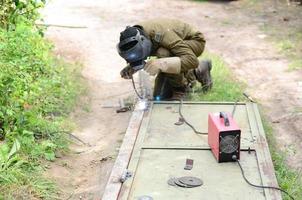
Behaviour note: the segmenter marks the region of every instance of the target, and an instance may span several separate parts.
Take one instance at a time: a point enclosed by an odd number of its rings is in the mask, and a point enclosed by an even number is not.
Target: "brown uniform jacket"
[[[204,48],[205,42],[203,34],[190,25],[179,20],[171,19],[158,18],[158,19],[147,20],[137,24],[137,26],[141,26],[151,40],[153,44],[153,50],[157,50],[159,47],[163,47],[167,49],[175,56],[180,57],[181,61],[181,68],[184,73],[190,69],[197,68],[199,63],[197,58],[202,52]],[[195,45],[189,45],[194,43],[195,41]]]

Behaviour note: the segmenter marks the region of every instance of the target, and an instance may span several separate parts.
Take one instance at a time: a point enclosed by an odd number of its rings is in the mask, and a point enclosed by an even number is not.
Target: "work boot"
[[[186,93],[180,92],[178,92],[174,91],[172,97],[169,99],[167,100],[172,100],[172,101],[184,99],[186,97]]]
[[[172,98],[171,96],[170,100],[180,100],[185,98],[186,94],[186,88],[184,87],[180,87],[178,88],[173,88]]]
[[[208,91],[212,88],[213,84],[211,74],[212,64],[211,60],[203,60],[199,62],[199,66],[194,71],[195,77],[196,75],[196,80],[201,83],[202,88],[203,92],[207,92]]]

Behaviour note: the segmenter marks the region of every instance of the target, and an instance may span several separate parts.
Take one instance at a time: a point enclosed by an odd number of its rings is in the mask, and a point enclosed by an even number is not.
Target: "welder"
[[[140,22],[133,26],[127,26],[125,30],[120,33],[119,42],[117,46],[119,55],[124,58],[128,64],[120,73],[122,78],[130,79],[134,73],[141,69],[143,69],[152,76],[157,75],[155,81],[153,96],[164,100],[171,99],[176,99],[183,98],[187,91],[197,81],[201,83],[203,92],[211,90],[213,84],[210,71],[211,73],[212,64],[210,60],[199,61],[198,57],[203,53],[206,43],[202,33],[189,24],[178,20],[172,19],[159,18]],[[146,60],[151,56],[156,56],[157,59],[153,58]]]

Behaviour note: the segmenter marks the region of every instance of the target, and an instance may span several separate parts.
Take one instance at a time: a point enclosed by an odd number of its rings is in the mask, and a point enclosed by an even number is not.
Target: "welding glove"
[[[122,78],[127,79],[131,79],[133,74],[135,73],[135,72],[132,67],[128,64],[126,67],[121,70],[120,74]]]
[[[147,62],[144,68],[144,70],[152,76],[154,76],[160,72],[172,74],[180,74],[181,70],[181,62],[179,57],[169,57],[167,58],[162,58],[154,60],[151,60]]]

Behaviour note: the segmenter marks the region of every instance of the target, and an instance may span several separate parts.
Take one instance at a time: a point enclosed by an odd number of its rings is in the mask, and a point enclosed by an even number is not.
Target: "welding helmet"
[[[125,59],[135,71],[139,70],[143,68],[145,64],[145,60],[151,54],[152,44],[150,40],[146,35],[142,29],[143,28],[137,27],[130,27],[128,26],[120,35],[120,41],[117,46],[117,48],[119,55]]]

